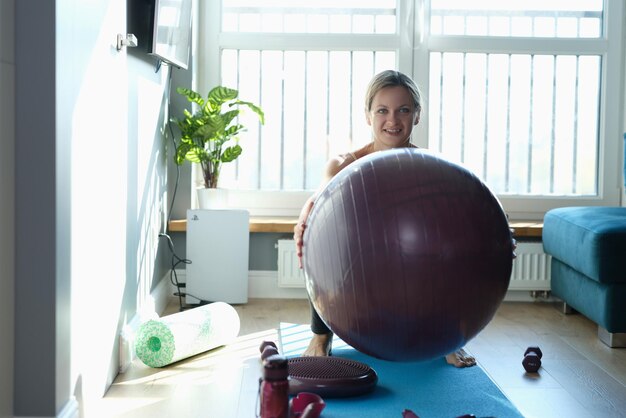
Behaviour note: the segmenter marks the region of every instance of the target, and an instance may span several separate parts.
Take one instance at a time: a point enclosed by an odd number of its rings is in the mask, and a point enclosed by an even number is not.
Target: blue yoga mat
[[[421,418],[452,418],[467,414],[473,414],[477,417],[519,418],[523,416],[512,404],[498,388],[479,365],[473,367],[459,369],[447,364],[443,358],[422,362],[393,362],[374,358],[358,352],[336,337],[333,341],[333,356],[342,357],[362,362],[373,368],[378,375],[378,383],[376,389],[370,394],[358,397],[325,399],[326,407],[321,415],[325,418],[356,417],[362,418],[401,417],[403,409],[410,409]],[[280,330],[280,335],[283,354],[290,358],[300,355],[306,347],[312,335],[308,325],[298,325],[283,323]]]

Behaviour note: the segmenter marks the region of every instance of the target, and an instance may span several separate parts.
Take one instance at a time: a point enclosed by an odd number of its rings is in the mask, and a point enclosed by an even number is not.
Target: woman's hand
[[[303,245],[303,239],[304,233],[306,229],[306,223],[309,215],[312,209],[314,202],[314,198],[312,195],[305,203],[302,209],[297,223],[294,228],[294,234],[293,238],[295,242],[296,250],[296,255],[297,253],[299,267],[302,269],[303,267],[302,261]]]
[[[303,237],[306,226],[304,221],[298,221],[294,228],[294,236],[293,238],[295,242],[296,248],[296,253],[298,260],[299,268],[303,269],[302,258]]]
[[[512,253],[512,257],[514,260],[517,256],[516,254],[517,242],[515,238],[514,239],[514,234],[515,230],[511,228],[510,228],[512,244],[513,251]]]

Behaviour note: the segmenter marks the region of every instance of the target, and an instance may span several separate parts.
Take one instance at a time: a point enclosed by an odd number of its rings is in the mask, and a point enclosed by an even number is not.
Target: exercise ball
[[[483,182],[467,169],[424,150],[403,148],[373,153],[354,162],[333,177],[316,198],[303,239],[303,261],[306,288],[313,305],[322,319],[337,336],[359,351],[378,358],[397,361],[425,360],[448,354],[462,347],[489,323],[503,299],[509,283],[512,266],[513,243],[506,215],[497,199]]]

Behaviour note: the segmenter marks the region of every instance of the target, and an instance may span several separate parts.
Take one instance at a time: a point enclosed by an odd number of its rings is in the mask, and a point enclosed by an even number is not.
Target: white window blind
[[[616,112],[611,103],[619,102],[622,92],[613,90],[608,86],[621,85],[620,62],[623,58],[621,48],[612,48],[611,44],[621,38],[622,3],[613,1],[590,0],[572,1],[549,0],[520,2],[479,0],[471,2],[451,0],[433,0],[425,18],[429,32],[415,58],[417,74],[429,73],[419,81],[426,86],[429,111],[427,145],[452,160],[466,165],[496,192],[507,210],[521,217],[540,218],[546,210],[556,206],[614,204],[619,202],[618,180],[619,160],[614,154],[622,125],[621,112]]]
[[[252,115],[246,125],[251,126],[244,147],[246,152],[240,157],[238,164],[227,167],[226,176],[238,188],[266,190],[313,190],[320,184],[320,177],[326,161],[332,156],[363,145],[370,141],[370,132],[364,118],[364,87],[376,71],[388,68],[395,68],[395,53],[391,51],[288,51],[264,50],[258,51],[225,49],[222,53],[222,79],[225,84],[239,87],[242,97],[258,102],[265,111],[267,123],[259,131]]]
[[[302,199],[320,184],[323,164],[330,156],[357,148],[370,140],[370,131],[365,122],[363,98],[368,80],[378,71],[393,67],[413,76],[423,91],[425,103],[422,121],[414,134],[414,141],[470,168],[495,191],[513,218],[540,218],[551,206],[617,204],[619,197],[619,169],[618,146],[622,132],[621,92],[608,86],[621,86],[623,3],[613,0],[472,1],[450,0],[318,1],[290,0],[201,2],[202,18],[211,26],[203,35],[200,64],[208,67],[204,90],[219,83],[239,89],[242,98],[259,103],[266,113],[266,126],[259,126],[250,114],[249,131],[240,139],[244,152],[236,163],[223,166],[222,186],[272,197],[263,203],[269,214],[296,214]],[[294,196],[293,206],[285,213],[281,207]]]
[[[597,156],[598,144],[600,56],[507,54],[432,52],[430,57],[431,71],[430,96],[431,121],[429,144],[450,158],[466,164],[499,194],[584,196],[597,194]]]
[[[462,1],[456,0],[433,0],[431,4],[430,23],[430,34],[435,35],[496,36],[566,38],[598,38],[602,36],[604,4],[602,0],[528,0],[524,1],[510,0],[497,1],[491,0]]]

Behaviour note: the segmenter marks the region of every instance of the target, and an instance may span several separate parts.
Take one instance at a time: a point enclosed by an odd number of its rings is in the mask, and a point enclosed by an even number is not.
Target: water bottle
[[[260,418],[289,418],[289,400],[288,393],[289,389],[288,376],[288,360],[283,356],[276,354],[266,358],[263,363],[263,376],[261,381],[260,394]]]

